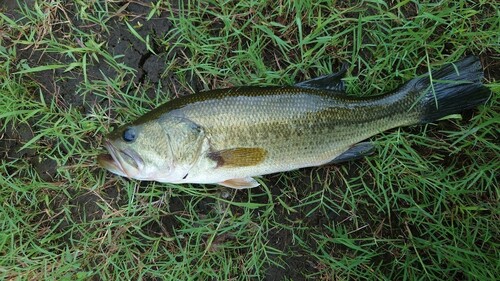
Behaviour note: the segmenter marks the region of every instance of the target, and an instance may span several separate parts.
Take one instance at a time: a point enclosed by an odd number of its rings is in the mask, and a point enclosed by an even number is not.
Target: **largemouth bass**
[[[302,168],[346,161],[361,157],[372,151],[372,144],[361,141],[391,128],[431,122],[448,115],[485,103],[491,91],[480,82],[484,73],[477,57],[469,57],[424,76],[413,79],[395,91],[379,96],[362,98],[347,96],[341,79],[345,71],[302,82],[292,86],[270,87],[238,87],[208,91],[175,99],[162,105],[130,123],[116,129],[105,138],[105,145],[109,153],[100,155],[97,160],[101,166],[118,175],[141,180],[177,183],[218,184],[234,188],[252,188],[260,184],[252,177]]]

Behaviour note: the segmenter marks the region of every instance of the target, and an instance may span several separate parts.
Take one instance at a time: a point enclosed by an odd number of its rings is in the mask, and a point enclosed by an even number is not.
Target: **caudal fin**
[[[459,113],[466,109],[472,108],[485,103],[490,96],[491,91],[481,83],[483,76],[483,72],[481,64],[478,57],[470,56],[462,60],[448,65],[437,71],[432,71],[432,74],[418,79],[415,83],[427,89],[421,100],[422,109],[421,113],[420,122],[425,123],[432,122],[448,115]]]

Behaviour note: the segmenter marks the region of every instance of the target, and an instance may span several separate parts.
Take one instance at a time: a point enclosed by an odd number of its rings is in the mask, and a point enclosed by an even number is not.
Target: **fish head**
[[[150,122],[145,124],[133,125],[127,125],[120,127],[109,134],[104,141],[104,145],[108,153],[102,154],[98,156],[98,164],[109,171],[120,176],[141,180],[168,181],[169,176],[171,176],[174,165],[174,159],[168,135],[164,131],[160,124],[156,122]]]

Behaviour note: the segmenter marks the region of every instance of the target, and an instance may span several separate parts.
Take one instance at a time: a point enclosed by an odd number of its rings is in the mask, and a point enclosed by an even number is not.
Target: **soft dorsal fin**
[[[244,189],[256,187],[260,185],[256,180],[251,177],[244,177],[246,178],[241,178],[231,179],[221,182],[217,183],[220,185],[232,188],[239,189]]]
[[[252,166],[256,165],[260,163],[266,158],[267,152],[265,149],[256,147],[252,148],[240,147],[238,148],[234,148],[228,149],[212,152],[208,155],[209,158],[217,162],[217,167],[239,167]]]
[[[345,93],[345,85],[342,79],[347,71],[347,66],[348,65],[344,64],[339,72],[327,75],[322,76],[301,82],[295,84],[294,86],[296,87],[312,89],[323,90],[333,91],[338,92]]]

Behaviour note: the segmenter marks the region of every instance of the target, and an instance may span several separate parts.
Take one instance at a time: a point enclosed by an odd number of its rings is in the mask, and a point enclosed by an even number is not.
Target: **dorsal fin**
[[[301,82],[295,84],[294,86],[296,87],[312,89],[323,90],[333,91],[338,92],[345,93],[345,85],[342,80],[347,70],[347,64],[343,64],[341,69],[339,72],[327,75],[322,76]]]

